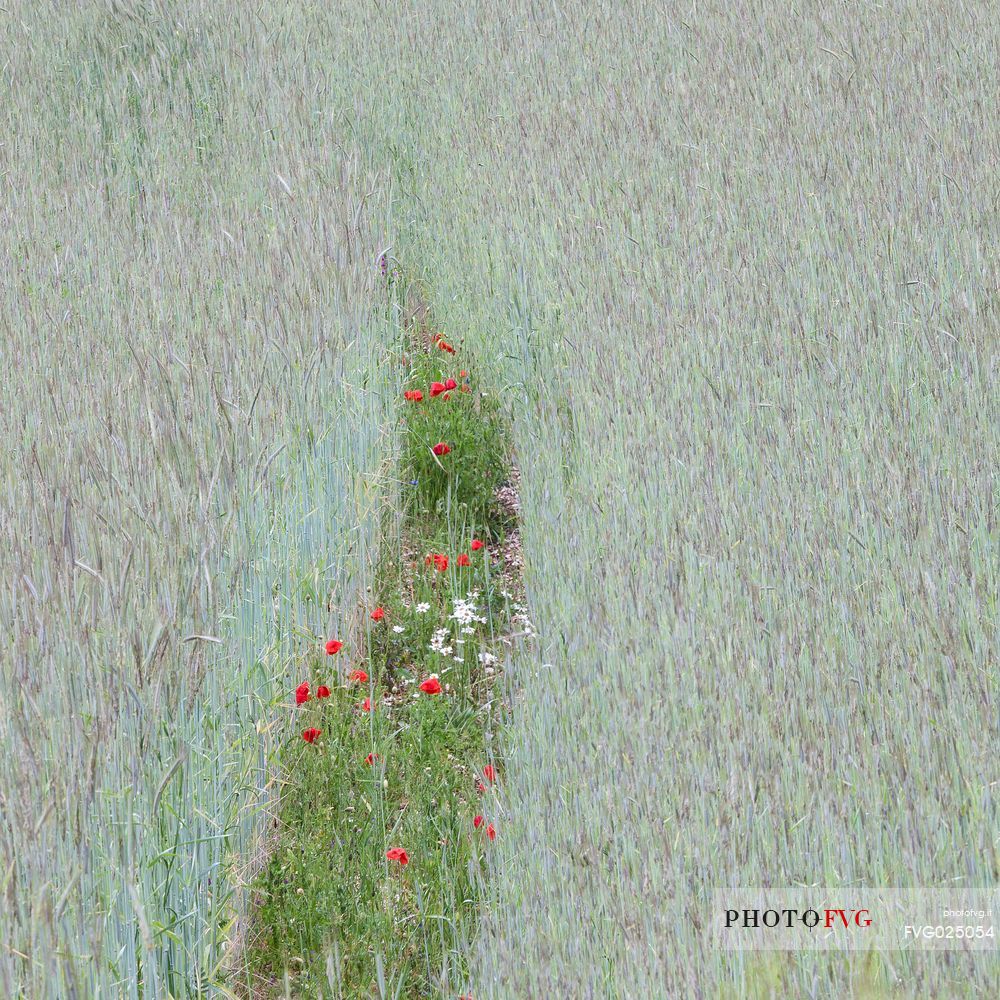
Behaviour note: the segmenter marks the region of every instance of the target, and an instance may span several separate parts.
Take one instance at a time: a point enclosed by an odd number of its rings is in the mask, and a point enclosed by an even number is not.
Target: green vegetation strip
[[[388,514],[382,552],[363,636],[334,638],[304,664],[283,756],[284,777],[277,844],[253,891],[256,907],[247,981],[254,993],[408,996],[457,995],[467,981],[467,955],[485,888],[490,846],[502,832],[496,797],[501,776],[489,739],[501,706],[494,689],[509,621],[521,608],[512,604],[511,581],[500,554],[510,522],[495,501],[509,464],[499,397],[480,391],[460,349],[423,328],[413,330],[399,360],[404,367],[401,468]]]

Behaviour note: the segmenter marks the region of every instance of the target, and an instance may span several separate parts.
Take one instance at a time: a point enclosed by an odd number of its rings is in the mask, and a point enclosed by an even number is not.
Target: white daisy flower
[[[467,626],[476,619],[476,614],[477,608],[474,601],[455,598],[453,601],[454,608],[453,613],[449,616],[451,620],[457,621],[460,625]]]

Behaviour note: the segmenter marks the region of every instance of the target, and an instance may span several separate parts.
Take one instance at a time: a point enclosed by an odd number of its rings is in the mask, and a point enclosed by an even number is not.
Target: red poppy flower
[[[475,788],[476,788],[477,793],[482,794],[486,792],[486,788],[481,780],[477,779]]]
[[[433,559],[436,570],[443,572],[447,570],[449,563],[448,556],[443,554],[435,554]]]
[[[495,828],[491,822],[486,829],[486,833],[488,837],[491,841],[495,840],[496,834]]]
[[[386,858],[391,861],[397,861],[400,865],[405,866],[409,860],[408,856],[405,850],[401,848],[391,848],[386,851]]]
[[[371,703],[370,698],[365,698],[360,707],[362,711],[367,713],[371,711]]]
[[[434,446],[433,445],[432,451],[436,456],[441,457],[450,453],[451,449],[445,442],[440,442]]]
[[[378,754],[369,753],[365,759],[365,763],[371,767],[376,761],[380,759]]]
[[[471,388],[467,383],[463,383],[460,388],[460,392],[466,393],[471,392]]]
[[[331,697],[330,696],[331,693],[329,687],[324,685],[320,685],[317,689],[316,696],[319,699]]]
[[[483,815],[475,815],[473,822],[474,828],[478,830],[482,826],[485,821]]]
[[[431,397],[435,397],[446,391],[446,387],[442,382],[435,381],[430,384],[430,388],[429,390]]]
[[[483,775],[491,784],[495,782],[496,778],[496,774],[494,766],[488,763],[483,769]]]
[[[308,743],[313,743],[321,734],[321,730],[311,727],[304,730],[302,734],[303,739]]]
[[[468,374],[466,370],[461,370],[459,374],[462,379],[466,378]]]
[[[350,680],[359,683],[366,683],[368,680],[368,675],[363,669],[355,669],[350,676]]]
[[[461,553],[457,558],[457,565],[461,567],[466,567],[470,565],[471,561],[469,555],[466,553]]]
[[[310,699],[309,687],[308,683],[302,683],[297,688],[295,692],[296,705],[301,705]]]
[[[450,400],[451,396],[451,392],[445,392],[441,398],[442,398],[442,400],[446,402]]]
[[[445,388],[450,391],[456,389],[458,386],[458,384],[454,378],[448,378],[445,382]]]
[[[419,686],[421,691],[430,695],[436,695],[441,693],[442,687],[439,680],[435,677],[429,677],[422,682]]]
[[[380,606],[375,609],[371,614],[371,619],[377,622],[383,620],[385,616],[385,610]]]
[[[481,540],[473,538],[470,547],[472,551],[479,551],[484,547],[485,543]]]
[[[326,642],[325,648],[327,655],[333,655],[339,652],[343,647],[343,643],[336,639],[332,639]]]
[[[443,339],[439,339],[437,342],[438,347],[442,350],[446,351],[450,353],[455,353],[455,348]]]

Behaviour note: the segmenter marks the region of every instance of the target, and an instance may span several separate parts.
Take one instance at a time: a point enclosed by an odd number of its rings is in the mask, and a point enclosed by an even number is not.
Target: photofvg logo
[[[961,890],[825,888],[717,889],[712,896],[711,922],[715,946],[727,950],[940,950],[944,949],[987,950],[997,949],[997,919],[1000,915],[1000,891],[994,888]]]
[[[743,909],[727,909],[725,915],[725,928],[739,927],[747,929],[760,927],[772,929],[782,926],[790,930],[797,923],[810,930],[821,927],[828,930],[837,928],[841,926],[846,929],[870,927],[873,921],[868,908],[856,909],[833,908],[799,910],[788,908],[780,909],[755,907]]]

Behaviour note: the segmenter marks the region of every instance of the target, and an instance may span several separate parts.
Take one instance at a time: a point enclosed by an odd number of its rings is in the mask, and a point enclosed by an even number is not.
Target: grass
[[[380,351],[394,329],[375,291],[386,189],[349,149],[330,155],[331,126],[291,97],[302,75],[318,68],[302,44],[268,33],[249,11],[85,2],[55,13],[19,2],[0,16],[0,34],[9,57],[4,78],[0,261],[0,355],[11,376],[0,385],[0,539],[0,751],[0,996],[105,998],[202,995],[221,982],[248,871],[273,798],[273,722],[289,669],[366,585],[380,513],[370,499],[390,431],[391,380]]]
[[[784,955],[763,973],[749,957],[713,952],[704,929],[711,887],[730,885],[996,885],[998,872],[995,766],[997,667],[997,266],[992,252],[997,125],[985,111],[999,98],[981,10],[808,4],[790,13],[775,5],[641,6],[464,5],[461,13],[434,1],[370,27],[350,66],[356,94],[379,94],[365,104],[369,141],[394,167],[399,246],[428,269],[432,309],[447,330],[460,329],[509,394],[522,486],[526,592],[543,634],[537,654],[515,662],[510,678],[522,691],[506,741],[508,816],[489,915],[475,958],[474,996],[737,996],[842,994],[988,996],[996,983],[988,962],[963,955]]]
[[[987,10],[975,5],[691,5],[389,4],[375,17],[358,5],[196,6],[169,1],[49,9],[16,1],[0,18],[5,54],[0,316],[6,377],[0,385],[0,580],[0,888],[4,892],[0,992],[42,997],[183,995],[213,986],[277,784],[273,766],[289,732],[287,699],[322,636],[346,628],[407,508],[383,518],[380,487],[399,458],[394,409],[400,370],[385,359],[400,322],[375,291],[381,250],[419,265],[434,319],[471,359],[476,384],[502,402],[520,468],[526,599],[542,635],[506,667],[512,723],[502,733],[504,827],[493,846],[482,921],[433,946],[419,903],[406,933],[338,943],[332,966],[366,985],[379,950],[387,988],[444,982],[443,956],[460,941],[474,996],[992,996],[992,968],[967,954],[736,956],[713,951],[703,929],[711,888],[722,885],[996,886],[997,430],[996,77]],[[444,550],[481,526],[480,488],[465,475],[455,491],[422,494],[418,515],[449,520],[423,541]],[[322,983],[334,902],[320,892],[284,943]],[[434,885],[444,907],[448,882],[425,875],[431,827],[419,824],[404,881],[377,873],[373,834],[363,870],[374,886]],[[355,720],[331,731],[308,762],[363,733]],[[345,793],[372,793],[346,742]],[[419,447],[418,495],[436,467]],[[291,966],[275,947],[270,972]]]
[[[471,549],[471,540],[502,539],[502,519],[493,497],[506,472],[505,440],[496,398],[481,391],[460,350],[451,361],[428,336],[425,346],[405,347],[405,391],[422,390],[423,399],[403,402],[398,531],[387,530],[373,593],[363,608],[364,630],[331,658],[319,653],[303,664],[301,675],[312,693],[328,687],[330,696],[310,698],[294,711],[281,757],[283,768],[279,835],[268,866],[252,888],[255,905],[253,941],[248,957],[250,990],[309,996],[419,996],[456,994],[467,981],[469,952],[485,890],[496,805],[487,768],[495,767],[492,735],[500,713],[493,662],[500,662],[512,612],[500,562],[484,547]],[[432,397],[429,386],[451,377],[456,388]],[[420,683],[439,677],[440,693],[423,693]],[[407,851],[406,866],[386,857],[394,847]],[[445,569],[432,562],[434,554],[449,554]],[[431,450],[440,441],[451,450],[438,458]],[[314,743],[303,740],[312,729],[321,733]],[[398,524],[387,511],[386,524]]]

